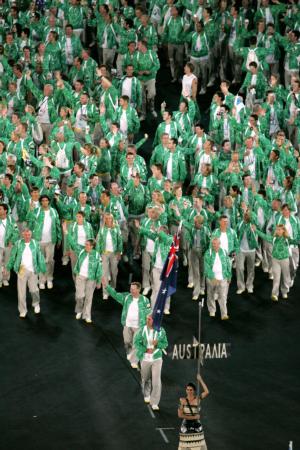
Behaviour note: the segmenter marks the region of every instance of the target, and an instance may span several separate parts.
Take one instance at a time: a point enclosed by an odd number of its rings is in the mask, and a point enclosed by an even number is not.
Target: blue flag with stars
[[[161,284],[153,311],[152,315],[153,319],[153,327],[156,331],[160,331],[166,301],[168,297],[172,295],[176,292],[177,282],[178,262],[179,240],[178,235],[175,235],[168,256],[164,264],[160,279],[161,279]]]

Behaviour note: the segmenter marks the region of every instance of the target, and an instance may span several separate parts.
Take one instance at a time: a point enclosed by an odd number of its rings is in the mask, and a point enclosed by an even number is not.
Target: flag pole
[[[197,368],[197,404],[199,408],[200,400],[200,385],[199,378],[201,375],[201,362],[202,358],[201,341],[201,329],[202,309],[202,304],[203,300],[200,300],[198,304],[198,344],[199,350],[198,348]]]

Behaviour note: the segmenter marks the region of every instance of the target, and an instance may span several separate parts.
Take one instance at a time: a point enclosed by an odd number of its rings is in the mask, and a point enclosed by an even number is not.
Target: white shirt
[[[120,130],[123,134],[127,134],[128,126],[126,111],[127,110],[123,110],[120,119]]]
[[[72,63],[73,65],[73,54],[71,38],[70,37],[66,37],[65,49],[66,59],[67,64],[71,65]]]
[[[60,147],[56,155],[55,166],[60,169],[65,169],[69,167],[69,162],[66,155],[65,150],[66,145],[65,143],[61,149]]]
[[[146,251],[150,253],[153,253],[154,251],[154,246],[155,244],[153,240],[148,238],[147,240],[146,247]]]
[[[122,94],[120,95],[127,95],[131,101],[132,87],[132,77],[126,77],[123,82],[122,87]]]
[[[5,248],[5,233],[6,229],[7,219],[2,219],[0,225],[0,248]]]
[[[197,79],[197,77],[193,74],[189,75],[184,75],[182,81],[182,92],[185,93],[185,92],[189,94],[187,95],[190,96],[192,95],[192,84],[194,79],[198,80]]]
[[[86,234],[83,225],[78,225],[77,239],[77,243],[82,246],[84,246],[86,241]]]
[[[219,280],[223,280],[222,267],[221,261],[218,253],[217,252],[215,259],[212,270],[213,270],[215,278],[215,279]]]
[[[165,133],[169,135],[170,137],[170,129],[171,125],[170,124],[166,124],[165,129]]]
[[[82,277],[88,278],[88,270],[89,256],[87,255],[83,261],[80,269],[79,275],[84,276]]]
[[[160,249],[158,247],[158,250],[156,256],[154,267],[159,269],[163,269],[164,264],[162,260]]]
[[[139,317],[138,298],[134,298],[129,306],[126,319],[126,326],[129,327],[134,328],[138,328],[139,326]]]
[[[51,242],[51,235],[52,219],[50,215],[50,210],[46,210],[48,211],[44,211],[44,220],[42,233],[41,240],[42,243],[47,243]]]
[[[32,253],[30,247],[29,248],[30,243],[25,243],[25,248],[22,255],[21,266],[22,266],[27,270],[31,272],[34,272],[33,261]]]
[[[84,129],[87,127],[87,119],[86,121],[87,115],[87,107],[86,105],[82,105],[78,110],[76,114],[76,123],[75,125],[77,128]]]
[[[170,153],[170,156],[167,163],[166,174],[168,179],[172,180],[172,169],[173,159],[173,155],[174,154]]]
[[[225,232],[221,232],[220,237],[220,244],[221,248],[227,252],[228,254],[228,240],[227,233]]]
[[[48,109],[48,97],[44,97],[44,99],[39,103],[38,120],[40,123],[49,124],[50,124],[50,121]]]
[[[105,250],[111,252],[113,252],[114,251],[112,238],[111,233],[108,229],[106,239],[106,245]]]

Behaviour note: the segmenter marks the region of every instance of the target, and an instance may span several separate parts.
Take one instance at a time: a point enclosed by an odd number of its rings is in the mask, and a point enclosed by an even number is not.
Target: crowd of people
[[[34,313],[40,314],[40,291],[53,288],[55,256],[61,254],[61,265],[70,264],[75,287],[75,318],[90,323],[94,290],[102,288],[102,300],[113,298],[123,305],[122,320],[127,357],[134,369],[142,360],[142,375],[145,401],[158,410],[161,387],[160,377],[162,354],[168,344],[164,329],[157,334],[152,328],[151,315],[160,286],[160,276],[174,235],[180,227],[180,266],[188,268],[187,288],[195,302],[206,294],[209,316],[228,320],[228,289],[235,271],[238,295],[255,293],[255,275],[260,266],[272,282],[271,301],[286,300],[294,282],[299,262],[300,223],[299,218],[300,183],[299,148],[300,101],[299,63],[300,59],[300,9],[297,1],[203,0],[160,0],[131,4],[126,0],[50,2],[41,0],[29,3],[0,0],[0,287],[9,286],[11,269],[17,273],[18,307],[21,319],[27,316],[26,288],[30,291]],[[173,112],[164,101],[160,106],[155,103],[157,74],[160,68],[168,73],[181,94],[177,110]],[[116,293],[120,259],[126,264],[136,260],[142,263],[142,280],[131,284],[129,294]],[[211,92],[213,96],[208,118],[201,103]],[[141,154],[150,141],[153,147],[148,161]],[[151,124],[148,134],[141,135],[140,123]],[[169,297],[163,313],[170,314],[171,301]]]

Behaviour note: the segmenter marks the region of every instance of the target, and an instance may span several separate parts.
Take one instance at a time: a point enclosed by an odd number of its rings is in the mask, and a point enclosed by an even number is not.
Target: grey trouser
[[[273,280],[272,295],[279,296],[279,288],[281,289],[281,293],[284,295],[288,293],[291,284],[290,269],[289,258],[284,259],[280,260],[273,258],[272,264]]]
[[[27,284],[32,298],[32,306],[34,307],[40,303],[40,299],[38,285],[38,275],[28,270],[24,269],[21,274],[19,272],[17,278],[18,302],[18,309],[20,314],[26,314],[27,312],[26,298],[26,294]]]
[[[205,59],[197,60],[192,57],[191,56],[190,61],[194,66],[194,73],[199,79],[200,77],[200,84],[201,88],[206,89],[208,81],[208,73],[209,65],[208,67],[209,58]]]
[[[110,69],[113,65],[115,55],[116,51],[115,49],[103,49],[103,64],[104,64]]]
[[[150,271],[151,265],[152,254],[145,250],[142,253],[142,282],[143,288],[151,287],[150,275]]]
[[[10,278],[10,271],[5,270],[5,273],[3,274],[2,270],[3,268],[6,269],[7,264],[10,256],[12,246],[8,246],[4,248],[0,248],[0,282],[2,283],[3,279],[4,280],[8,281]]]
[[[96,282],[80,275],[76,275],[75,289],[76,287],[75,298],[76,302],[75,311],[77,313],[82,313],[82,319],[91,319],[91,312],[93,296],[96,285]]]
[[[263,241],[262,245],[263,249],[263,259],[262,266],[263,264],[263,269],[267,269],[264,271],[268,271],[269,274],[272,274],[272,255],[273,245],[267,241]]]
[[[214,299],[216,294],[218,297],[218,301],[220,308],[221,313],[221,317],[227,316],[227,304],[228,284],[228,280],[211,280],[207,278],[207,303],[208,309],[210,314],[215,314],[216,310],[216,302]]]
[[[131,363],[137,364],[138,361],[135,348],[133,344],[135,335],[137,332],[139,328],[130,327],[124,326],[123,330],[123,334],[124,344],[127,356],[128,355],[130,355],[130,359],[129,359]]]
[[[108,280],[110,280],[110,285],[114,288],[116,288],[117,279],[118,271],[118,264],[119,260],[116,254],[112,252],[110,253],[106,253],[102,254],[102,260],[103,276]],[[107,296],[107,291],[103,287],[103,294]]]
[[[120,228],[121,233],[123,241],[123,245],[128,243],[128,234],[129,234],[127,222],[127,221],[122,220],[124,221],[119,222]]]
[[[181,74],[182,74],[183,64],[184,49],[184,45],[170,44],[169,42],[168,47],[168,54],[170,65],[171,74],[173,79],[178,79]]]
[[[235,53],[232,46],[228,46],[228,61],[231,67],[231,70],[233,74],[234,79],[236,82],[240,82],[241,78],[241,68],[243,60],[240,56]]]
[[[299,263],[299,248],[297,247],[291,249],[292,253],[289,260],[290,260],[290,273],[291,279],[294,279],[296,275],[297,270]]]
[[[44,138],[44,140],[46,144],[49,144],[49,137],[53,127],[52,124],[40,123],[43,132]]]
[[[194,285],[193,296],[199,296],[201,290],[205,290],[204,264],[203,254],[202,253],[201,249],[196,249],[198,248],[194,247],[190,249],[189,254],[189,266],[191,267],[192,271],[192,281]]]
[[[142,113],[145,117],[146,113],[147,99],[149,103],[150,112],[154,111],[154,101],[156,94],[156,89],[155,84],[156,82],[155,78],[147,81],[141,81],[142,91]]]
[[[119,53],[118,52],[117,61],[116,59],[117,74],[117,78],[121,79],[123,75],[123,65],[124,55]]]
[[[152,284],[151,305],[152,311],[154,307],[156,302],[161,283],[160,277],[161,275],[162,269],[157,268],[153,266],[152,273]],[[170,306],[170,297],[168,297],[165,304],[165,310],[169,310]]]
[[[40,243],[40,245],[41,251],[45,259],[46,267],[46,273],[40,273],[39,275],[39,279],[40,283],[44,283],[47,281],[52,281],[53,279],[54,265],[54,255],[55,245],[51,243]]]
[[[144,397],[150,397],[150,403],[153,405],[158,405],[160,401],[161,395],[161,388],[162,390],[161,379],[162,357],[151,362],[147,361],[141,361],[141,370],[142,388]]]
[[[244,290],[245,288],[253,290],[254,277],[255,273],[255,251],[251,251],[247,252],[240,251],[236,257],[236,263],[237,263],[236,267],[237,285],[238,289]],[[246,286],[245,284],[245,263],[247,270],[247,275]]]

